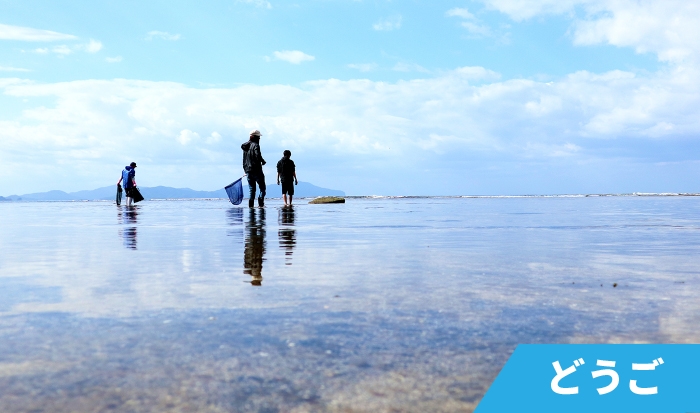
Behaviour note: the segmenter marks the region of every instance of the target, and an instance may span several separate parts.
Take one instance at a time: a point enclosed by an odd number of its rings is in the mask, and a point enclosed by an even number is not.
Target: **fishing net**
[[[229,198],[230,202],[234,205],[239,205],[242,201],[244,197],[243,192],[242,177],[224,188]]]
[[[122,188],[120,184],[117,185],[116,201],[116,205],[119,206],[120,206],[122,198]]]
[[[144,200],[145,199],[138,188],[137,187],[133,187],[131,191],[131,196],[133,200],[134,203],[137,203]]]

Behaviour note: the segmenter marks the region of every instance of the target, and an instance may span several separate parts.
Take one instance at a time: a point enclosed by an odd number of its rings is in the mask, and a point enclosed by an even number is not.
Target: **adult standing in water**
[[[260,193],[258,199],[259,208],[264,206],[264,199],[266,192],[266,188],[265,179],[262,166],[266,163],[261,154],[259,142],[262,134],[257,130],[250,131],[250,137],[248,142],[244,143],[241,147],[243,151],[243,168],[246,173],[250,191],[249,198],[249,207],[254,207],[254,200],[256,192],[256,182],[260,189]]]
[[[118,187],[123,181],[124,185],[123,186],[126,193],[126,206],[129,207],[133,205],[133,196],[132,192],[136,186],[135,175],[136,162],[131,162],[129,166],[126,166],[124,170],[122,171],[122,175],[117,183]]]

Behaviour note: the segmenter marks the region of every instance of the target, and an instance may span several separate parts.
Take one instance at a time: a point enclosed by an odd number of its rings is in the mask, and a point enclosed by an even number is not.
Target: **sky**
[[[243,175],[240,148],[251,130],[259,128],[268,184],[275,184],[275,165],[285,149],[291,149],[299,180],[357,195],[501,195],[660,192],[700,192],[700,2],[683,0],[392,0],[318,0],[104,1],[96,2],[68,1],[0,0],[0,196],[60,189],[68,192],[115,185],[125,164],[137,161],[137,184],[217,190]]]

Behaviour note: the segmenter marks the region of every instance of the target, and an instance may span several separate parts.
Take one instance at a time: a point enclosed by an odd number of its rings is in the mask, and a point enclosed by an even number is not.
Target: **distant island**
[[[116,193],[116,185],[90,190],[86,190],[69,193],[58,190],[20,195],[12,195],[5,197],[0,196],[0,202],[19,201],[93,201],[114,200]],[[224,189],[212,191],[199,191],[186,188],[176,188],[161,186],[154,187],[138,187],[145,199],[203,199],[220,198],[227,199],[227,195]],[[295,197],[342,196],[346,196],[343,191],[324,188],[305,182],[299,182],[295,189]],[[280,186],[267,184],[267,196],[271,198],[280,197]],[[248,187],[244,184],[244,194],[248,194]]]

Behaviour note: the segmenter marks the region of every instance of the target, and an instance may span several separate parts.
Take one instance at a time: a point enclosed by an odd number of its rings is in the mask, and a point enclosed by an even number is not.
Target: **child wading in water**
[[[290,159],[291,153],[288,149],[283,152],[283,157],[277,164],[277,184],[279,185],[281,180],[283,198],[285,205],[291,206],[294,193],[294,185],[298,185],[298,180],[296,174],[294,162]],[[287,195],[289,195],[289,202],[287,202]]]

